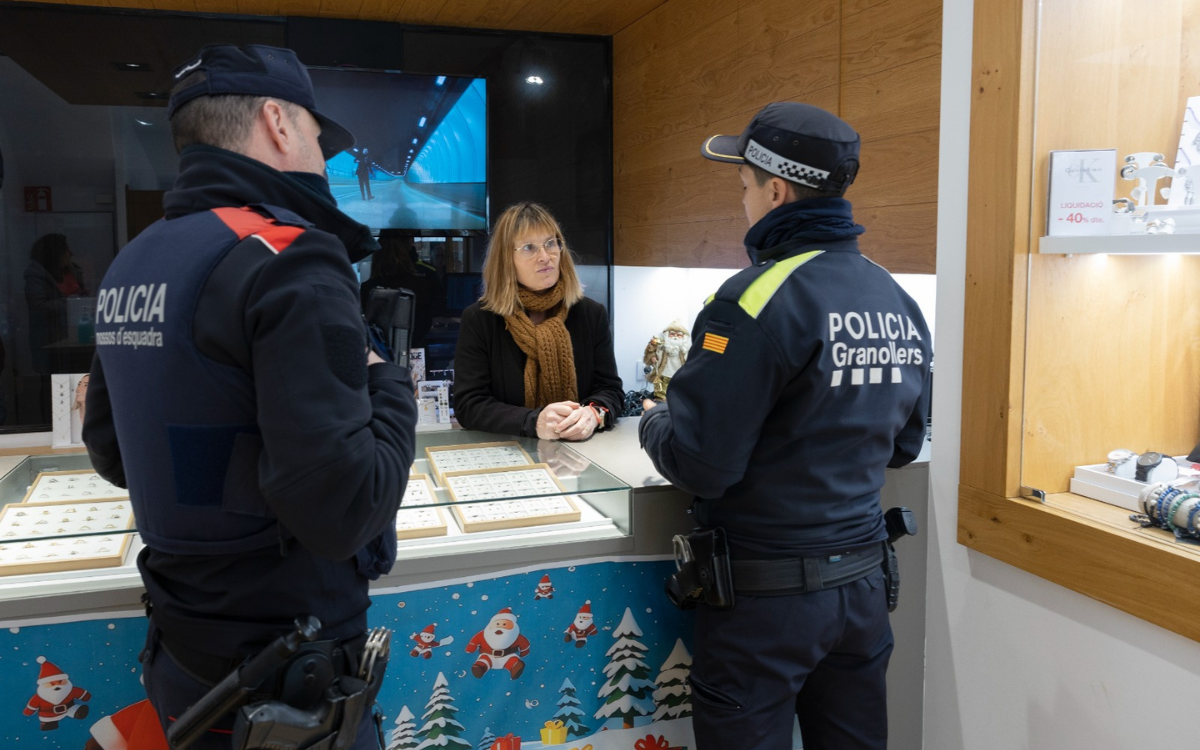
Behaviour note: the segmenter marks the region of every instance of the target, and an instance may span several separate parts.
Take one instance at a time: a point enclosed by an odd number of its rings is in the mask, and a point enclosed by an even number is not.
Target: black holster
[[[905,507],[893,507],[884,513],[885,528],[889,537],[885,543],[884,567],[887,596],[888,611],[893,612],[897,608],[899,599],[900,575],[898,559],[893,545],[896,541],[904,536],[916,535],[918,529],[915,514],[909,509]]]
[[[324,691],[322,698],[313,709],[303,710],[278,700],[260,702],[242,707],[235,718],[231,744],[232,750],[252,750],[262,748],[274,750],[345,750],[353,745],[364,714],[370,710],[382,684],[386,663],[381,663],[369,683],[356,677],[345,675],[335,678]]]
[[[231,711],[234,717],[231,746],[235,750],[343,750],[352,746],[364,713],[372,709],[386,669],[386,656],[376,658],[369,683],[356,675],[366,636],[348,641],[315,641],[321,623],[315,617],[299,616],[295,631],[280,638],[230,672],[171,726],[166,737],[174,750],[185,750]]]
[[[889,613],[894,612],[898,605],[899,597],[900,575],[898,560],[893,545],[889,542],[885,542],[885,558],[884,563],[885,583],[887,595],[887,605]]]
[[[668,597],[675,606],[685,610],[693,608],[701,601],[714,609],[727,610],[734,607],[734,593],[730,558],[724,531],[720,528],[695,529],[689,535],[676,535],[673,540],[677,571],[667,579],[665,589]]]

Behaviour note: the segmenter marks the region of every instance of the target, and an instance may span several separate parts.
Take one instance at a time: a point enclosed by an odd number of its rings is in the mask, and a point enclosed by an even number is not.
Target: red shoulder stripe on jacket
[[[236,208],[232,207],[225,207],[212,210],[223,223],[235,233],[239,240],[252,236],[258,239],[272,251],[277,254],[286,249],[300,235],[304,232],[304,228],[277,224],[275,220],[261,215],[247,207]]]

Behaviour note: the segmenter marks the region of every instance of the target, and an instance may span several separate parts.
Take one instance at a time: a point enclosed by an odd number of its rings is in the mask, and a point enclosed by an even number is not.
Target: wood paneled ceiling
[[[276,16],[322,17],[395,22],[408,24],[582,34],[613,35],[667,0],[81,0],[47,0],[52,3],[149,10]]]

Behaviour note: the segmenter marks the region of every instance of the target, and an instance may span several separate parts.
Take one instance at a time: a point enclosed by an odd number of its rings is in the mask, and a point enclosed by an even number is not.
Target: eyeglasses
[[[534,258],[540,249],[544,249],[549,256],[554,256],[559,254],[562,248],[560,241],[556,238],[552,237],[543,244],[531,243],[527,243],[516,248],[516,252],[525,258]]]

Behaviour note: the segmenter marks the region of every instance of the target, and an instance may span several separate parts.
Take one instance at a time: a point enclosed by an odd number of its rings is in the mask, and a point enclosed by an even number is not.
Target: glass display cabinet
[[[401,585],[414,576],[434,577],[485,559],[533,560],[586,549],[617,553],[632,545],[632,487],[567,444],[454,429],[418,433],[416,458],[397,519],[398,563],[379,586]],[[5,618],[127,606],[141,595],[141,583],[135,561],[141,545],[127,493],[94,474],[86,453],[28,456],[0,478],[0,616]]]
[[[1189,211],[1176,212],[1170,227],[1148,224],[1166,211],[1168,179],[1142,187],[1150,204],[1123,218],[1124,223],[1095,236],[1047,237],[1048,218],[1063,207],[1049,197],[1050,152],[1114,149],[1113,194],[1136,205],[1139,180],[1121,177],[1126,155],[1161,154],[1166,165],[1185,166],[1179,140],[1190,96],[1200,96],[1200,17],[1185,3],[1156,5],[1152,13],[1134,0],[977,0],[975,7],[959,535],[962,544],[1196,640],[1200,634],[1200,548],[1161,528],[1144,528],[1129,517],[1136,509],[1138,484],[1124,492],[1126,503],[1098,500],[1079,480],[1079,467],[1107,473],[1106,456],[1115,449],[1182,457],[1200,440],[1200,296],[1194,292],[1200,268],[1200,228],[1189,227]]]

